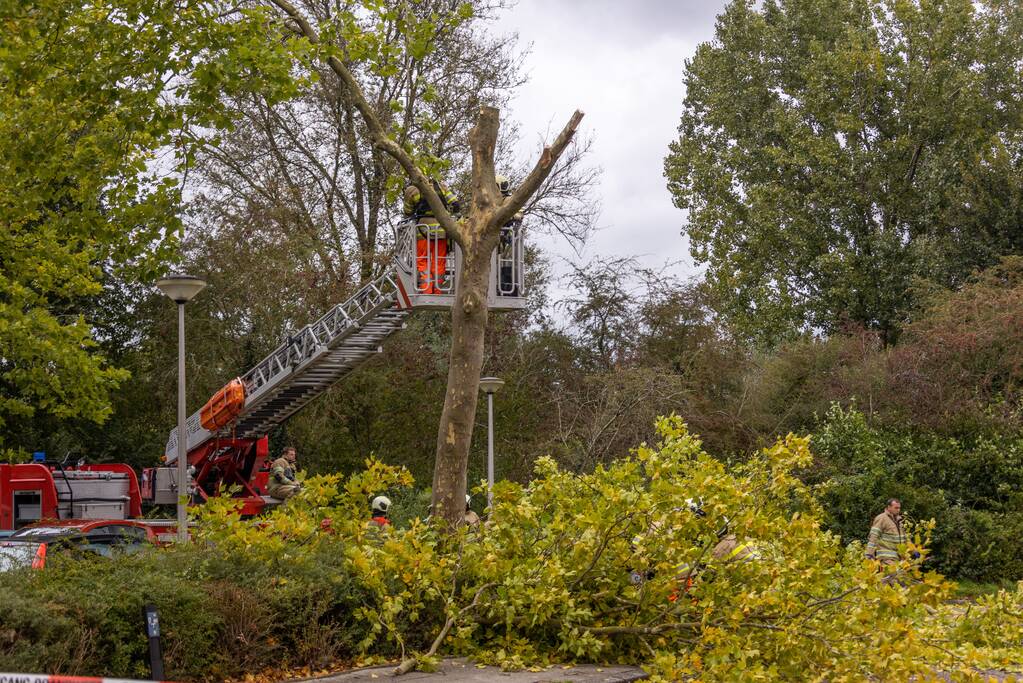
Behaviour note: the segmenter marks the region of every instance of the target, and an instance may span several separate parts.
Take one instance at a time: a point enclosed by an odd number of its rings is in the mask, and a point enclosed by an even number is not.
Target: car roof
[[[136,520],[110,519],[67,519],[63,520],[43,520],[21,528],[15,533],[22,538],[29,536],[57,536],[88,532],[110,526],[130,526],[143,528],[149,531],[149,527],[144,523]]]

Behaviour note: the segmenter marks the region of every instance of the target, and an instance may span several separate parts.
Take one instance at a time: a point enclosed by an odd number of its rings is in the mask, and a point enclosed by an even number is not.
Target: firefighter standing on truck
[[[268,481],[267,492],[272,497],[284,500],[294,495],[301,488],[301,484],[296,478],[295,464],[297,456],[296,449],[292,446],[288,446],[283,451],[281,456],[272,463],[270,476]]]
[[[423,294],[447,294],[450,288],[447,278],[447,258],[450,246],[445,232],[428,203],[415,185],[408,185],[404,191],[403,211],[406,217],[416,219],[417,241],[416,261],[418,274],[417,292]],[[433,179],[433,187],[446,209],[453,214],[457,214],[460,209],[458,199],[446,186]]]

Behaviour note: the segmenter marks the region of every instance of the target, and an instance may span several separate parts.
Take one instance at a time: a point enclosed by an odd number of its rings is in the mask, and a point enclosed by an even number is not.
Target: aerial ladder
[[[242,515],[258,514],[266,505],[276,502],[266,495],[269,433],[380,351],[385,341],[405,326],[406,318],[417,310],[448,309],[453,305],[462,258],[459,248],[449,249],[414,218],[399,225],[394,258],[388,268],[349,298],[294,334],[248,371],[219,390],[204,407],[186,419],[187,443],[180,447],[177,429],[172,430],[166,445],[163,466],[144,470],[141,482],[142,499],[153,504],[173,504],[179,499],[175,461],[185,453],[190,479],[188,495],[195,504],[231,491],[240,500]],[[494,310],[524,309],[524,234],[520,220],[503,227],[500,242],[493,255],[487,303]],[[439,283],[426,283],[418,271],[433,260],[441,261],[444,276]],[[425,239],[425,255],[417,251],[417,241]]]

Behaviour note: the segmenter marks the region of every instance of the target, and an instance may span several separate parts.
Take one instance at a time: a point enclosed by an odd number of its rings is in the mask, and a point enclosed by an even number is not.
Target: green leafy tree
[[[167,0],[117,0],[77,3],[56,0],[4,1],[0,6],[2,45],[0,56],[0,196],[0,427],[12,416],[27,417],[38,411],[59,418],[105,419],[110,411],[109,392],[127,377],[98,354],[92,321],[83,314],[106,282],[150,280],[171,257],[179,228],[180,174],[213,131],[230,124],[230,117],[217,104],[221,93],[255,88],[280,98],[289,95],[296,85],[290,74],[294,40],[268,40],[260,12],[246,12],[238,23],[221,21],[218,8],[200,2],[183,7]]]
[[[296,97],[279,103],[258,92],[228,99],[227,105],[237,114],[237,126],[216,147],[207,148],[196,171],[201,198],[194,224],[196,233],[229,233],[235,223],[244,226],[250,241],[287,239],[301,246],[304,270],[317,275],[319,287],[338,297],[349,294],[354,285],[374,277],[389,261],[385,254],[393,227],[395,185],[405,182],[404,171],[380,148],[366,143],[365,130],[353,101],[340,90],[328,65],[316,62],[300,67],[317,78]],[[378,118],[395,131],[396,142],[426,150],[449,165],[447,175],[452,179],[467,167],[466,135],[483,100],[502,104],[522,80],[513,36],[492,39],[484,29],[497,7],[491,0],[472,0],[472,17],[462,23],[424,23],[416,29],[433,49],[397,56],[410,39],[405,32],[410,17],[427,19],[450,10],[449,0],[435,0],[413,3],[388,0],[374,16],[375,50],[395,56],[385,68],[357,70],[354,74]],[[350,6],[302,0],[295,7],[316,22],[355,21]]]
[[[687,212],[686,231],[694,258],[708,267],[707,276],[730,319],[752,339],[770,342],[804,328],[833,331],[848,320],[878,331],[891,344],[911,305],[910,283],[917,275],[947,286],[956,285],[976,267],[991,264],[1002,254],[1022,250],[1023,77],[1018,66],[1023,53],[1023,7],[1010,1],[805,0],[800,2],[735,0],[719,18],[715,40],[701,45],[686,66],[686,94],[678,137],[665,161],[665,174],[676,205]]]

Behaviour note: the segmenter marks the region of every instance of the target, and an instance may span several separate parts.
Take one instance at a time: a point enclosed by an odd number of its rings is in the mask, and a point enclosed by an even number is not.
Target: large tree
[[[926,2],[919,0],[767,0],[758,8],[749,0],[735,0],[719,18],[714,41],[701,45],[686,66],[686,93],[678,140],[672,144],[664,169],[677,206],[687,211],[686,236],[732,321],[756,339],[769,342],[796,329],[833,330],[849,321],[875,329],[890,343],[912,304],[910,284],[916,276],[954,287],[976,267],[993,263],[1000,254],[1023,250],[1023,75],[1023,7],[1011,0]]]
[[[215,145],[207,148],[194,179],[201,192],[195,232],[215,232],[221,224],[230,231],[233,223],[244,223],[251,234],[269,230],[272,239],[287,239],[304,247],[306,271],[317,274],[321,291],[335,300],[357,283],[375,277],[391,239],[395,186],[404,182],[404,174],[395,161],[368,139],[365,123],[325,62],[311,62],[297,66],[311,80],[296,97],[275,103],[263,93],[247,93],[224,102],[234,114],[237,125]],[[405,51],[407,14],[423,18],[450,10],[449,0],[431,0],[414,4],[387,0],[373,27],[376,51],[390,55],[385,68],[352,70],[377,118],[393,132],[396,142],[423,150],[452,167],[444,170],[451,177],[467,165],[466,135],[481,101],[503,103],[521,79],[514,37],[492,38],[484,30],[485,23],[501,4],[492,0],[472,0],[472,17],[464,22],[432,24],[419,39],[430,41],[430,50]],[[356,15],[354,6],[299,0],[294,6],[315,23],[330,25]]]
[[[106,281],[150,279],[170,257],[179,226],[179,176],[209,132],[226,123],[219,96],[249,86],[281,97],[294,89],[287,42],[266,43],[256,14],[237,26],[220,21],[214,8],[162,0],[102,0],[74,3],[57,0],[2,2],[0,77],[0,265],[0,428],[11,417],[22,419],[40,413],[61,418],[82,417],[101,422],[109,413],[109,394],[126,376],[97,353],[93,302]],[[203,135],[185,135],[193,127]]]
[[[439,162],[426,151],[401,144],[394,123],[379,116],[356,75],[363,68],[385,73],[407,56],[420,57],[432,50],[431,36],[439,29],[454,28],[471,16],[471,5],[451,3],[449,10],[418,16],[410,2],[395,8],[369,2],[359,3],[335,14],[331,21],[315,24],[289,0],[271,0],[298,33],[306,39],[319,59],[331,70],[337,86],[352,105],[365,126],[366,140],[392,158],[421,192],[448,235],[461,248],[463,256],[452,313],[452,342],[445,399],[438,432],[433,484],[433,510],[437,516],[455,524],[463,512],[468,457],[474,425],[488,314],[487,294],[492,252],[498,245],[501,227],[537,192],[572,139],[583,113],[577,111],[552,143],[544,148],[539,160],[510,197],[502,197],[495,179],[495,159],[500,125],[498,109],[482,102],[474,124],[466,136],[472,159],[463,219],[455,219],[438,195],[428,174]],[[380,20],[396,15],[402,19],[397,25],[405,39],[397,44],[386,44],[379,33]]]

